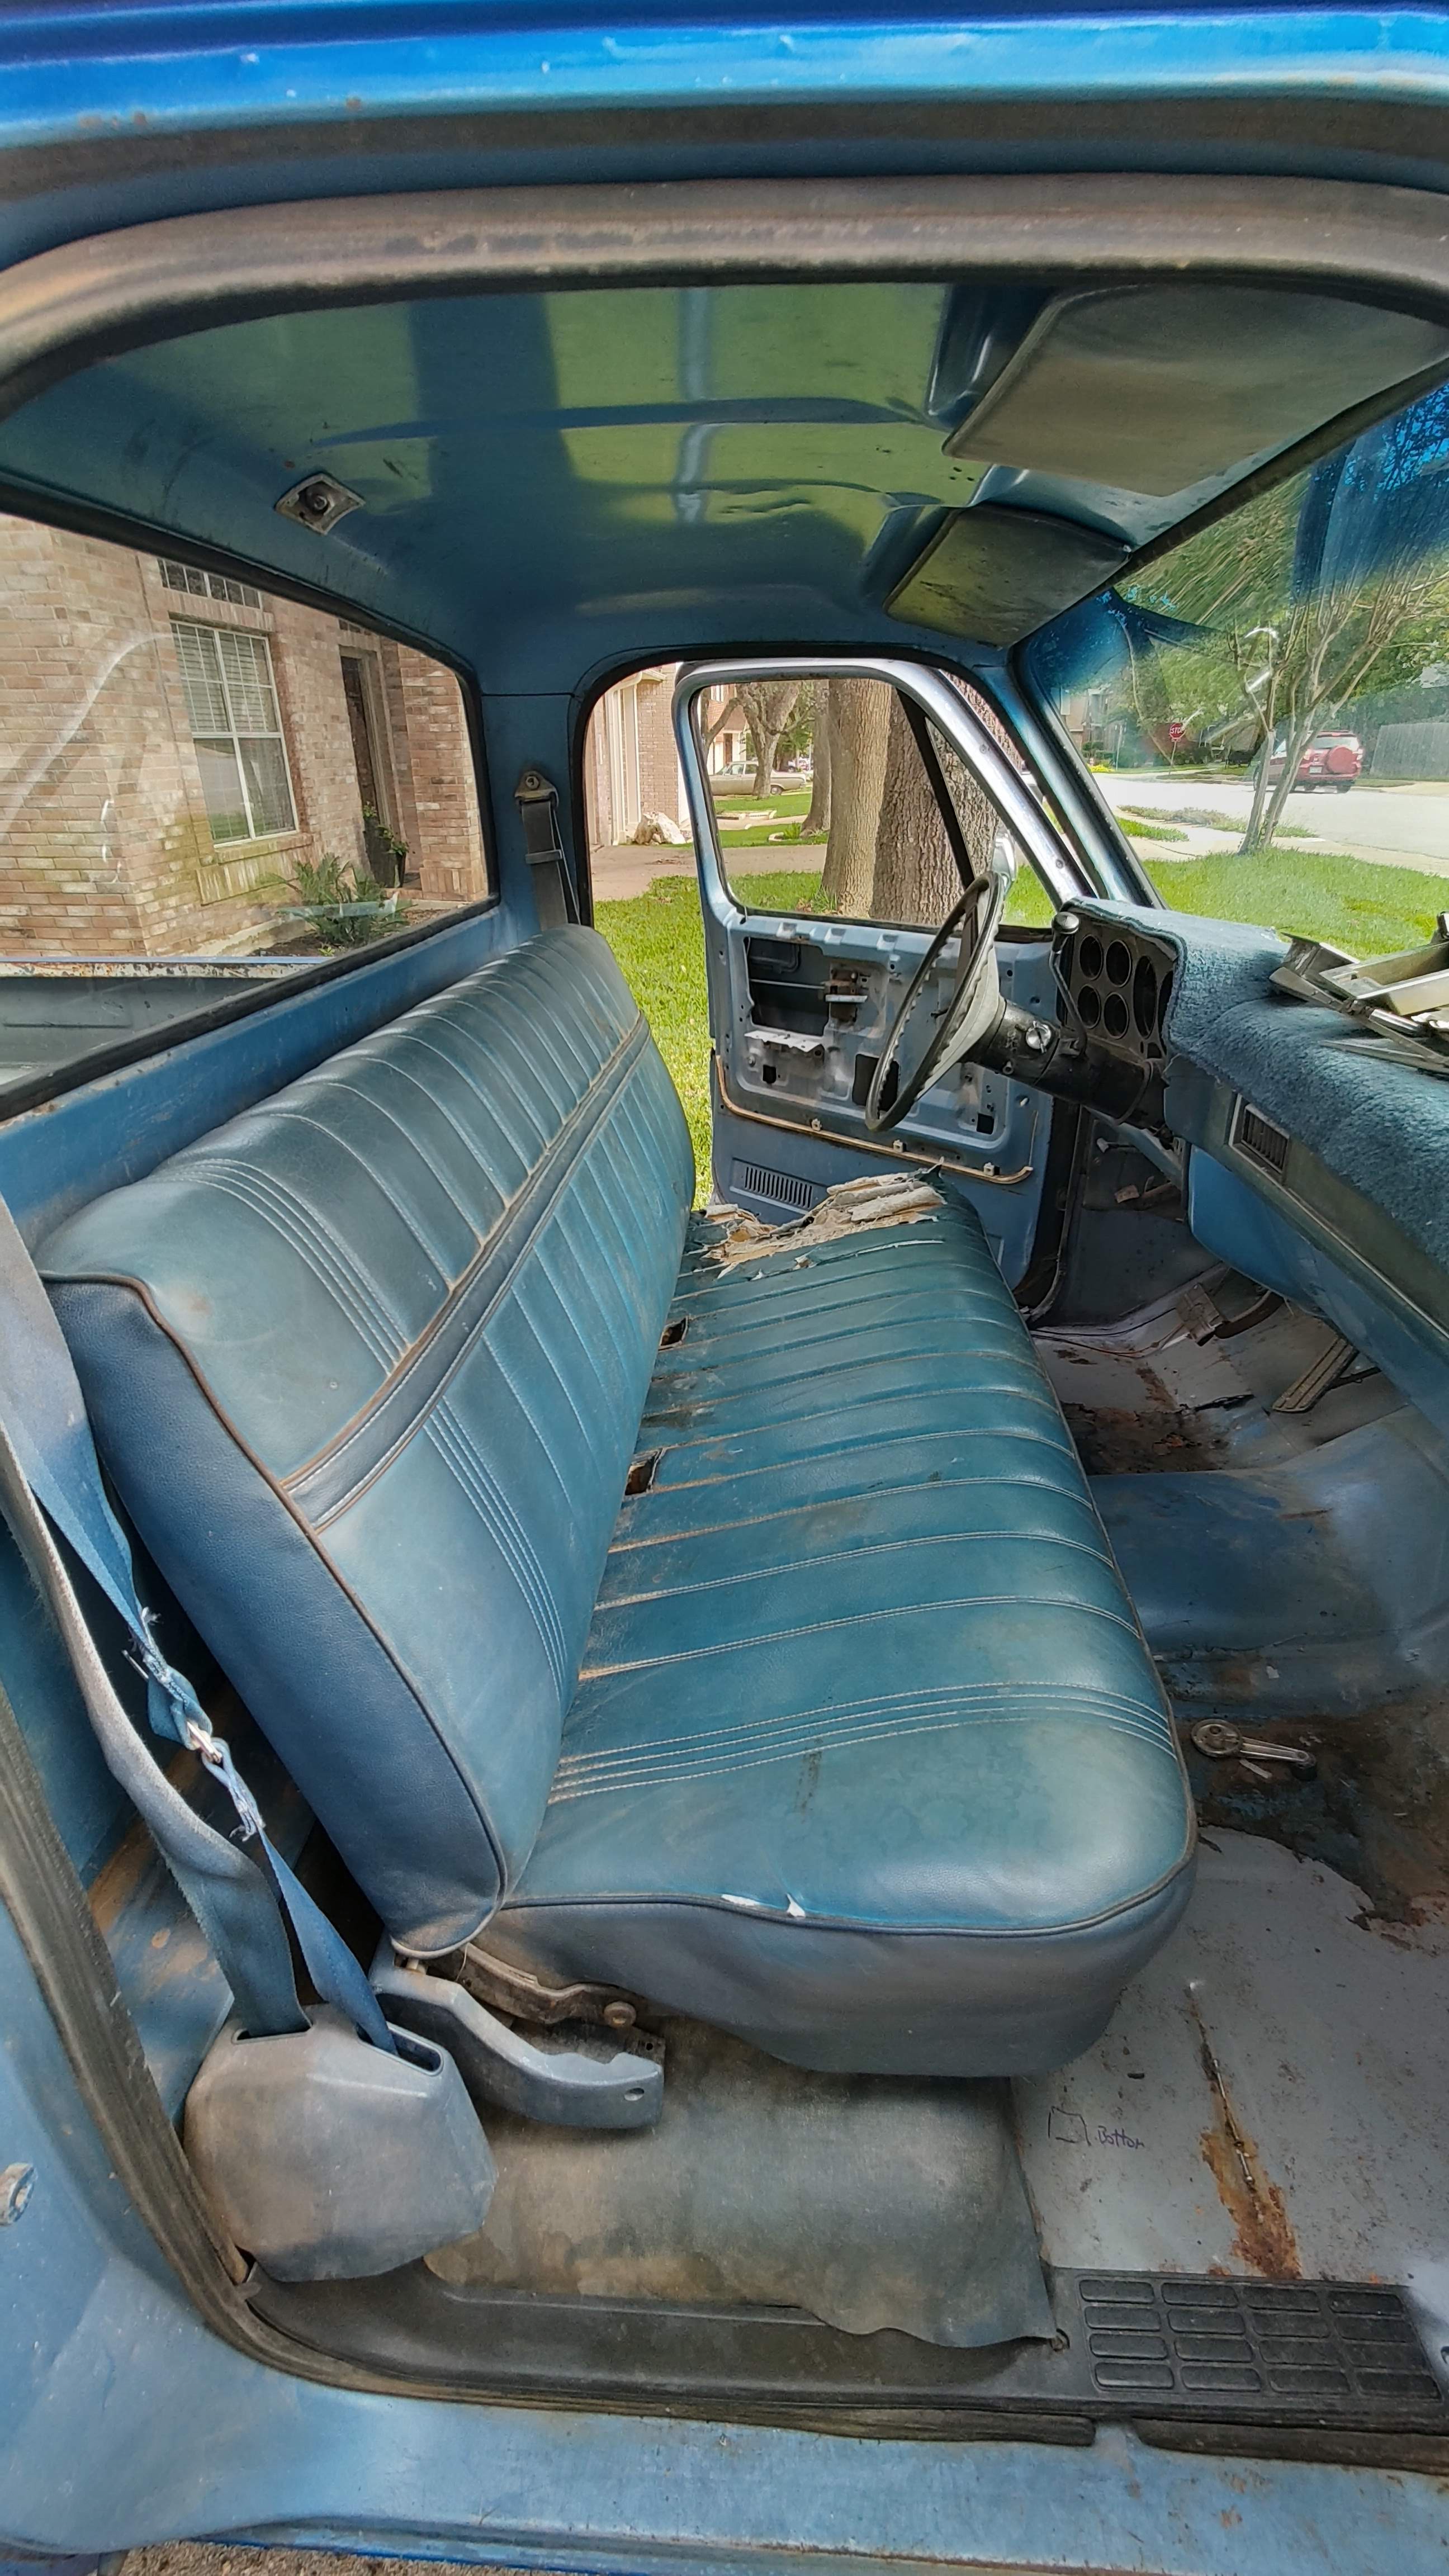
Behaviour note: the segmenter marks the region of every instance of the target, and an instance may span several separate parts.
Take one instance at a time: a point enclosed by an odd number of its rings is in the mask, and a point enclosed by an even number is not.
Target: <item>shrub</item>
[[[271,881],[292,899],[280,912],[281,919],[304,919],[312,924],[319,945],[326,951],[366,945],[407,925],[408,916],[394,888],[383,886],[359,864],[345,861],[326,851],[315,861],[299,861],[292,874]]]

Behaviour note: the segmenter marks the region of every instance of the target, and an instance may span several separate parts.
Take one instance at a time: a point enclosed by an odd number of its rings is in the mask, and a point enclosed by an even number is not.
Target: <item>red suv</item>
[[[1361,775],[1363,763],[1362,745],[1358,737],[1348,733],[1323,733],[1314,737],[1301,756],[1294,785],[1296,789],[1307,790],[1318,788],[1346,793]],[[1274,781],[1281,775],[1286,746],[1276,745],[1269,766],[1269,778]]]

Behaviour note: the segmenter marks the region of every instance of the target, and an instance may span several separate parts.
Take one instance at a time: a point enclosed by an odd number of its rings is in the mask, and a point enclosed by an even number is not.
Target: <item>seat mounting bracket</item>
[[[639,2042],[623,2048],[610,2036],[574,2033],[566,2040],[527,2037],[485,2007],[459,1983],[403,1963],[385,1938],[373,1963],[372,1982],[390,2020],[448,2050],[472,2096],[548,2125],[619,2130],[646,2128],[656,2124],[663,2104],[662,2059]]]

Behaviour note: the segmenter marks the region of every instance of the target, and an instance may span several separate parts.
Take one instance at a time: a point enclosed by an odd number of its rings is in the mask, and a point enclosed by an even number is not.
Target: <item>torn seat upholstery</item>
[[[970,1207],[721,1271],[692,1198],[690,1138],[667,1072],[603,941],[567,927],[510,952],[64,1224],[41,1253],[109,1470],[143,1541],[404,1951],[437,1956],[472,1938],[540,1978],[617,1985],[816,2069],[988,2075],[1049,2068],[1088,2046],[1187,1900],[1193,1818],[1168,1710],[1058,1407]]]

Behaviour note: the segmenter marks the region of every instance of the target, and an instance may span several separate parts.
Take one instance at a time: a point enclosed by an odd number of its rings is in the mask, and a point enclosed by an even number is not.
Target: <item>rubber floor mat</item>
[[[485,2121],[498,2164],[498,2187],[485,2229],[429,2258],[430,2269],[450,2284],[546,2294],[794,2308],[857,2335],[892,2327],[935,2345],[970,2348],[1055,2332],[1012,2126],[1007,2086],[899,2077],[820,2075],[789,2067],[701,2024],[666,2023],[664,2113],[656,2130],[623,2134],[544,2128],[489,2109]]]

